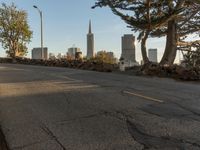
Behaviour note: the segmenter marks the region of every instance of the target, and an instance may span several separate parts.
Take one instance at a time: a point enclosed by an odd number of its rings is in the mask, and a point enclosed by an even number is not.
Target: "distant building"
[[[113,52],[107,52],[108,56],[114,59],[115,57]]]
[[[108,53],[104,50],[100,51],[99,51],[94,55],[99,56],[103,53]]]
[[[134,36],[131,34],[125,34],[122,38],[122,50],[121,59],[119,60],[123,61],[122,65],[123,64],[127,67],[129,67],[134,66],[139,64],[136,62],[135,55],[135,36]]]
[[[80,49],[81,48],[74,47],[72,47],[68,49],[68,51],[67,56],[71,58],[71,59],[75,59],[76,58],[76,54],[79,53],[80,55],[80,52],[82,56],[82,53]]]
[[[96,57],[107,63],[117,64],[116,63],[118,62],[117,57],[116,59],[113,52],[107,52],[104,50],[100,51],[98,51],[96,55]]]
[[[42,54],[42,49],[40,48],[33,48],[32,53],[32,59],[48,59],[48,48],[46,47],[43,48],[43,52]]]
[[[140,65],[144,65],[144,61],[142,60],[141,59]]]
[[[78,60],[82,59],[81,60],[83,59],[83,55],[82,52],[76,52],[75,57],[75,59],[80,59]]]
[[[92,33],[91,24],[91,20],[89,23],[89,31],[87,35],[87,58],[91,58],[94,57],[94,34]]]
[[[56,58],[55,54],[51,53],[49,53],[49,59],[53,60],[56,59]]]
[[[61,53],[59,53],[58,52],[57,59],[61,59],[65,58],[65,55]]]
[[[158,62],[157,57],[157,49],[149,49],[148,52],[149,61],[157,63]]]
[[[97,56],[102,55],[100,54],[104,53],[111,58],[115,58],[114,53],[112,52],[108,52],[104,50],[100,51],[98,51],[96,55]]]

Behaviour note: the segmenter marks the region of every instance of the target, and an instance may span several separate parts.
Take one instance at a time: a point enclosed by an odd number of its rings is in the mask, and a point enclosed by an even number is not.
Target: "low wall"
[[[63,67],[79,69],[96,71],[103,72],[111,72],[116,70],[119,69],[117,65],[107,64],[99,61],[91,60],[84,61],[80,60],[68,60],[64,59],[58,60],[37,60],[25,58],[17,58],[13,60],[12,58],[0,58],[0,63],[13,63],[18,64],[35,65],[46,66],[59,67]],[[140,66],[127,69],[129,73],[132,69],[134,72],[134,68],[136,70],[138,75],[146,75],[151,76],[164,77],[178,79],[186,81],[199,81],[200,79],[200,67],[196,67],[186,68],[182,66],[177,65],[167,66],[161,66],[158,64],[148,64],[141,67]]]
[[[102,72],[111,72],[113,71],[115,66],[111,64],[107,64],[102,62],[97,61],[93,61],[87,60],[89,61],[75,60],[69,60],[69,61],[65,59],[57,60],[40,60],[24,58],[18,58],[14,59],[10,58],[0,58],[0,63],[13,63],[18,64],[35,65],[45,66],[60,67],[75,68],[79,69],[90,70]]]
[[[200,67],[188,67],[188,68],[181,66],[177,65],[167,66],[162,66],[158,64],[147,64],[147,65],[142,67],[141,72],[142,70],[142,74],[153,76],[164,77],[172,78],[177,79],[188,81],[199,81],[200,79]]]

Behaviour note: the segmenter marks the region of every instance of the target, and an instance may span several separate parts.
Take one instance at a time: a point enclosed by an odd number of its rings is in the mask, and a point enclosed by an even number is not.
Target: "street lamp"
[[[42,59],[44,59],[44,55],[43,44],[43,21],[42,12],[38,7],[34,5],[33,7],[38,10],[39,14],[40,14],[41,24],[41,46],[42,56],[41,54]]]

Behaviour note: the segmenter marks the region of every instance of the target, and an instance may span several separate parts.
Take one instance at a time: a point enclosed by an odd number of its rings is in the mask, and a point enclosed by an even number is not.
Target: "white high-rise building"
[[[157,49],[149,49],[148,52],[149,61],[157,63],[158,62],[157,57]]]
[[[134,36],[131,34],[125,34],[122,38],[122,50],[121,59],[122,59],[125,66],[130,67],[136,65],[138,65],[137,61],[136,63],[135,54],[135,36]]]
[[[33,48],[32,53],[32,59],[48,59],[48,49],[49,48],[45,47],[43,49],[43,55],[42,53],[42,49],[40,48]]]
[[[81,52],[80,48],[74,47],[72,47],[68,49],[68,51],[67,55],[73,59],[75,59],[77,53]]]
[[[87,58],[91,58],[95,56],[94,53],[94,34],[92,33],[91,24],[91,20],[89,23],[89,31],[87,35]]]

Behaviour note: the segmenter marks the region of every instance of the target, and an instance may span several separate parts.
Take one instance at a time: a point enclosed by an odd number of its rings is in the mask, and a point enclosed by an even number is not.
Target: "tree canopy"
[[[101,61],[105,63],[112,64],[116,64],[117,62],[117,60],[114,55],[113,52],[99,51],[96,56],[95,59],[99,61]]]
[[[192,34],[199,31],[199,20],[200,0],[193,1],[185,0],[97,0],[95,4],[92,8],[100,7],[104,7],[108,6],[114,14],[118,16],[128,24],[128,27],[132,28],[132,30],[139,33],[138,39],[141,40],[141,49],[144,62],[148,64],[148,58],[146,52],[146,40],[150,37],[157,37],[166,36],[166,46],[164,54],[162,59],[161,64],[173,64],[176,54],[178,43],[182,42],[188,34]]]
[[[183,61],[183,63],[188,67],[200,67],[200,42],[198,41],[194,41],[196,42],[189,43],[191,44],[187,43],[189,45],[182,46],[182,49],[186,48],[185,49],[184,53],[182,50],[184,58]]]
[[[27,21],[27,14],[24,10],[20,10],[12,3],[11,5],[7,5],[4,3],[3,2],[0,8],[0,42],[1,42],[3,47],[8,55],[8,56],[13,58],[17,56],[24,56],[27,52],[27,48],[26,44],[29,43],[32,35],[32,31],[30,31],[30,28]]]
[[[153,0],[155,1],[149,0],[102,0],[98,0],[92,8],[100,7],[104,7],[107,6],[111,8],[112,12],[116,15],[120,16],[122,20],[124,20],[129,26],[129,27],[133,29],[133,31],[138,31],[151,30],[159,27],[166,23],[171,19],[177,15],[181,10],[182,9],[180,9],[183,3],[183,0],[180,0],[176,2],[174,2],[171,0]],[[168,5],[173,5],[170,13],[166,13],[169,9]]]

